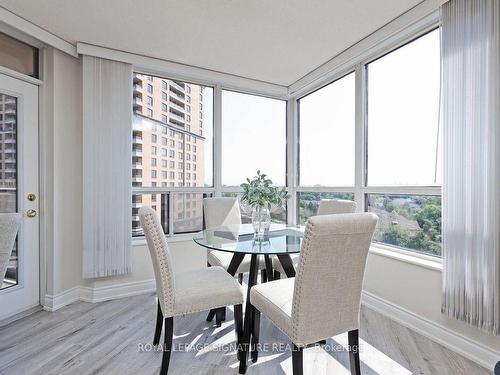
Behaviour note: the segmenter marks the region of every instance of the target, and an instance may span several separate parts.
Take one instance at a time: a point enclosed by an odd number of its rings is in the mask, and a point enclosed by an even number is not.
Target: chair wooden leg
[[[238,349],[241,344],[241,343],[243,332],[243,317],[242,306],[241,304],[239,305],[235,305],[234,308],[234,317],[235,331],[236,337],[237,347]],[[239,361],[240,355],[240,351],[241,350],[237,349],[237,358]]]
[[[348,332],[348,343],[350,363],[351,375],[361,375],[360,367],[359,348],[359,332],[357,329]]]
[[[224,319],[225,310],[224,306],[223,308],[219,308],[215,309],[216,313],[216,327],[221,327],[221,324]]]
[[[170,318],[165,318],[165,330],[164,341],[163,356],[160,374],[163,375],[167,375],[168,371],[171,353],[172,348],[173,334],[173,317],[168,317]]]
[[[264,270],[261,270],[261,283],[263,283],[267,282],[267,274],[266,270],[262,269]]]
[[[282,277],[281,276],[280,272],[275,270],[274,273],[274,280],[278,280]]]
[[[258,356],[259,332],[260,334],[260,311],[256,308],[254,306],[253,311],[253,330],[252,335],[251,356],[252,362],[257,362]]]
[[[239,273],[238,276],[238,281],[240,285],[243,283],[243,278],[244,274],[243,273]]]
[[[163,326],[163,320],[164,320],[160,305],[160,303],[158,300],[157,307],[157,315],[155,332],[154,336],[153,343],[154,346],[158,345],[160,340]]]
[[[211,322],[215,316],[216,312],[216,309],[211,309],[208,314],[206,320],[207,322]]]
[[[293,375],[303,375],[303,347],[298,347],[294,344],[293,343],[292,360]]]

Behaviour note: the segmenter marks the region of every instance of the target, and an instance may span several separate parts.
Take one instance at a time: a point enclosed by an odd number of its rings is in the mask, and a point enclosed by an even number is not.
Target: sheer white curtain
[[[131,269],[131,164],[132,104],[132,65],[88,56],[83,56],[83,179],[84,183],[83,194],[83,223],[84,227],[83,278],[103,277],[128,273]]]
[[[443,312],[499,336],[500,326],[500,139],[499,54],[500,0],[452,0],[442,6],[442,26],[441,43],[442,65],[442,109],[444,152],[443,207],[444,270],[443,277]]]

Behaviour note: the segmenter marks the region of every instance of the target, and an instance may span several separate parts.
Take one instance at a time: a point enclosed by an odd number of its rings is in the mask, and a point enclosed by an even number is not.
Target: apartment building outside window
[[[133,208],[137,209],[142,205],[150,205],[155,199],[158,216],[166,233],[170,235],[201,230],[202,222],[202,207],[201,200],[206,196],[213,195],[213,88],[149,75],[135,73],[133,78],[135,90],[132,91],[134,96],[147,96],[147,107],[139,105],[140,101],[134,100],[134,130],[133,145],[138,148],[138,135],[142,138],[141,147],[143,151],[141,156],[133,156],[133,175],[141,174],[141,182],[137,178],[133,185]],[[190,179],[186,181],[185,170],[186,166],[184,148],[188,144],[190,149],[195,142],[200,146],[200,155],[197,161],[199,173],[196,180]],[[188,129],[186,111],[187,100],[190,100],[190,106],[205,117],[211,123],[209,131],[200,136],[198,126],[190,124]],[[199,208],[187,218],[182,214],[182,220],[177,220],[179,203],[182,208],[187,202]],[[161,155],[170,159],[161,159],[161,167],[169,170],[156,171],[157,159],[153,157],[158,151],[155,145],[161,134]],[[134,236],[142,236],[143,232],[138,221],[132,223]],[[197,187],[198,192],[189,194],[182,189]],[[196,99],[203,92],[204,106]],[[192,113],[189,119],[198,123],[199,118],[194,119]],[[196,96],[188,98],[187,93],[192,93]],[[160,186],[161,190],[150,190]],[[200,204],[195,204],[195,200],[200,200]]]

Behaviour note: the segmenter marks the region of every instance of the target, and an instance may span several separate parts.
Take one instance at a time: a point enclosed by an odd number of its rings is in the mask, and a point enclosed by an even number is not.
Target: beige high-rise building
[[[2,165],[0,172],[0,194],[2,195],[0,212],[16,212],[17,162],[17,98],[8,95],[0,94],[0,161]]]
[[[133,186],[138,187],[202,187],[205,183],[205,134],[203,112],[204,114],[204,90],[202,86],[136,73],[133,80],[133,91],[134,111],[132,176]],[[175,232],[187,232],[201,229],[202,217],[202,202],[203,194],[195,193],[175,193],[173,202],[174,226]],[[145,194],[133,196],[133,235],[142,235],[138,217],[138,210],[143,205],[148,205],[157,211],[163,223],[168,223],[168,199],[166,195],[158,194]]]

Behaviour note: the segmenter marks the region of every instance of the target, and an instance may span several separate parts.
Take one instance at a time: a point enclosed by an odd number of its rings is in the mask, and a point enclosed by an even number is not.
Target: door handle
[[[27,217],[32,218],[36,217],[37,213],[37,211],[33,209],[30,209],[26,211],[26,213]]]

